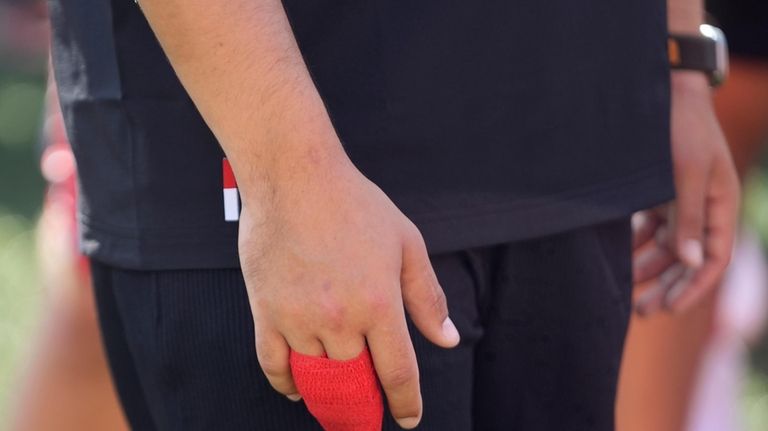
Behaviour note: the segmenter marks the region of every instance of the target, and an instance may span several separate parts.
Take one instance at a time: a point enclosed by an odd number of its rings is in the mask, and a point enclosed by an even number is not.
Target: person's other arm
[[[740,196],[739,183],[727,145],[714,112],[711,90],[706,76],[701,72],[675,70],[671,77],[671,136],[675,183],[677,196],[675,202],[650,212],[637,227],[635,241],[640,252],[636,253],[635,266],[635,280],[641,282],[656,279],[656,283],[637,299],[638,312],[647,313],[660,309],[681,310],[689,307],[719,283],[730,260],[735,234]],[[668,0],[668,24],[670,32],[697,35],[704,18],[703,0]]]
[[[293,399],[297,398],[288,363],[289,346],[300,353],[320,356],[325,351],[331,359],[349,359],[358,355],[367,342],[394,417],[403,427],[412,428],[420,419],[422,410],[417,365],[406,325],[403,304],[424,336],[442,347],[456,346],[460,338],[448,316],[445,298],[431,266],[421,234],[380,189],[364,177],[347,158],[304,63],[280,0],[141,0],[141,7],[180,79],[231,161],[243,199],[239,242],[240,258],[254,317],[257,355],[264,371],[275,389]]]

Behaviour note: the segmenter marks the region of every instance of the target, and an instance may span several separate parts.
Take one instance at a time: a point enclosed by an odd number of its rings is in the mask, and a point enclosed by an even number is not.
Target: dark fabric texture
[[[434,0],[415,2],[336,0],[283,2],[304,58],[350,159],[421,229],[431,253],[439,253],[548,235],[617,218],[673,197],[669,142],[669,70],[666,52],[665,0],[516,1],[494,0],[479,2]],[[53,63],[68,131],[78,163],[81,185],[80,219],[84,251],[94,258],[118,267],[137,269],[237,268],[237,224],[224,222],[220,147],[172,70],[139,7],[130,0],[49,0],[53,30]]]
[[[614,429],[614,400],[622,348],[631,307],[630,221],[624,219],[548,237],[431,256],[432,262],[446,294],[451,315],[463,338],[458,348],[447,350],[432,345],[409,323],[419,365],[425,414],[419,431],[534,431],[538,430],[605,431]],[[121,270],[96,262],[92,265],[98,308],[106,349],[121,400],[134,430],[213,430],[308,431],[320,429],[301,403],[294,403],[272,390],[259,368],[253,346],[252,321],[242,275],[237,269],[161,271]],[[384,431],[399,430],[385,410]]]

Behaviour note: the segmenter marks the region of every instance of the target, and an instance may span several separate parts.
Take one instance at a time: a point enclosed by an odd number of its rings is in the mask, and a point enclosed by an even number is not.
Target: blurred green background
[[[22,368],[25,352],[37,322],[43,292],[36,279],[35,237],[34,228],[42,202],[44,183],[38,167],[38,139],[40,132],[45,84],[46,57],[40,53],[18,53],[3,44],[0,48],[0,127],[0,424],[4,423],[8,413],[10,397],[18,371]]]
[[[762,338],[757,345],[753,346],[750,357],[750,367],[743,395],[742,406],[745,419],[746,429],[750,431],[763,431],[768,430],[768,331],[764,330]],[[749,177],[745,185],[744,210],[745,223],[752,228],[759,234],[763,250],[768,249],[768,159],[764,156],[759,167]]]

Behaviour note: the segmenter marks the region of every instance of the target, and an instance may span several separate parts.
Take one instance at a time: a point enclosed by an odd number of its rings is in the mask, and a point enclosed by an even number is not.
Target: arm
[[[638,298],[637,307],[639,312],[648,313],[659,309],[682,310],[693,304],[719,283],[730,260],[735,233],[739,203],[739,184],[729,151],[713,109],[712,92],[704,75],[697,71],[672,71],[671,82],[671,136],[675,183],[677,195],[674,202],[646,213],[638,224],[635,233],[636,252],[635,265],[635,281],[640,282],[652,280],[657,281]],[[670,32],[698,34],[698,27],[704,20],[702,0],[668,0],[668,22]]]
[[[447,315],[445,298],[433,271],[420,233],[379,188],[366,179],[347,158],[306,68],[279,0],[232,0],[221,2],[198,0],[143,0],[141,6],[178,76],[230,159],[243,197],[239,244],[240,258],[254,317],[257,356],[263,369],[275,389],[295,400],[297,396],[288,361],[289,347],[304,354],[344,359],[355,358],[367,343],[393,415],[403,427],[415,427],[421,416],[421,401],[415,356],[406,325],[403,304],[427,339],[447,348],[457,344],[459,336]]]

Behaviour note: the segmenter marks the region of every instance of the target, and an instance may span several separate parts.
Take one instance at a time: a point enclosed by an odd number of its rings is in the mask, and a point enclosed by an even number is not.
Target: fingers
[[[308,356],[315,356],[320,357],[327,354],[325,347],[321,340],[303,329],[303,332],[293,331],[287,333],[283,332],[283,337],[291,349]]]
[[[405,321],[404,315],[401,310],[398,317],[392,320],[393,324],[384,324],[376,325],[367,335],[367,340],[377,374],[387,398],[390,411],[394,418],[402,428],[409,429],[413,428],[419,423],[422,413],[422,403],[420,391],[418,368],[414,351]]]
[[[661,221],[652,210],[647,210],[634,213],[631,219],[633,236],[632,240],[633,244],[633,249],[637,249],[641,247],[654,237],[655,232],[661,223]]]
[[[731,258],[737,223],[739,202],[739,194],[737,179],[725,177],[721,189],[716,189],[708,203],[707,209],[708,215],[706,239],[706,257],[704,265],[697,272],[688,285],[671,289],[666,300],[668,308],[676,312],[684,311],[689,308],[717,285],[723,276]],[[728,171],[722,174],[728,176]]]
[[[677,260],[675,254],[665,247],[655,244],[635,253],[633,260],[633,279],[634,283],[643,283],[658,277],[673,265]]]
[[[633,253],[633,280],[634,284],[644,283],[660,276],[677,261],[676,253],[670,249],[670,230],[667,224],[667,216],[671,211],[671,205],[663,205],[652,210],[644,211],[640,220],[637,219],[638,213],[633,216],[633,227],[637,226],[638,230],[634,230],[635,234],[640,236],[639,240],[642,244],[635,247]]]
[[[727,256],[708,256],[703,266],[699,269],[684,283],[680,283],[672,287],[666,295],[665,302],[665,307],[674,312],[680,312],[688,309],[706,295],[711,292],[720,281],[727,267],[730,256],[730,251]],[[710,238],[708,244],[712,242]]]
[[[706,219],[706,205],[708,181],[709,174],[700,168],[696,169],[676,169],[676,180],[677,196],[672,221],[673,243],[672,247],[681,261],[691,268],[697,268],[702,265],[704,258],[703,238]]]
[[[346,360],[358,357],[365,346],[365,338],[359,334],[351,334],[347,335],[339,334],[334,334],[333,336],[327,337],[321,337],[322,344],[328,358],[338,360]]]
[[[256,352],[259,363],[265,375],[273,388],[293,401],[297,401],[301,398],[291,376],[289,361],[289,346],[285,339],[277,331],[256,329]]]
[[[664,307],[667,294],[672,287],[677,285],[682,281],[687,281],[686,275],[690,270],[684,265],[678,263],[673,265],[661,274],[653,285],[649,287],[640,295],[635,303],[635,310],[642,316],[650,315],[660,310]]]
[[[448,348],[456,346],[460,340],[460,336],[455,326],[449,317],[446,298],[435,274],[428,256],[424,242],[419,232],[414,227],[414,233],[404,242],[401,281],[401,286],[404,304],[415,325],[427,339],[440,346]]]

